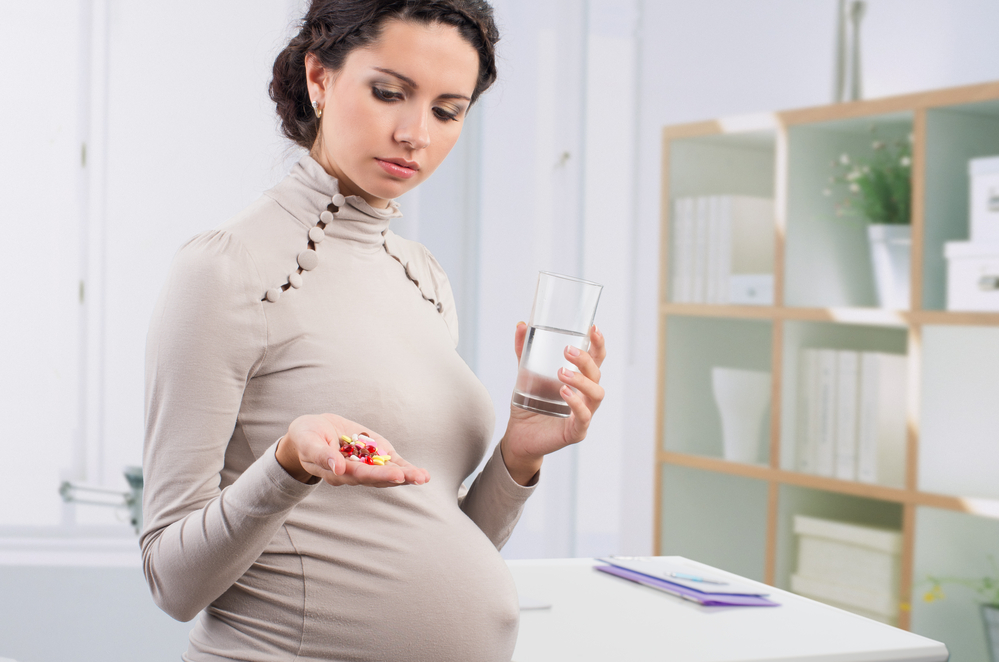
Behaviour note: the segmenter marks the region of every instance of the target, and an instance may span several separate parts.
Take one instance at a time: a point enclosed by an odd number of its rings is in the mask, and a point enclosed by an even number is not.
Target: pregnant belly
[[[365,540],[372,534],[326,539],[324,555],[304,557],[305,589],[305,629],[300,659],[443,661],[510,661],[515,644],[519,614],[515,585],[506,565],[493,545],[465,515],[455,508],[449,516],[382,530],[379,542]]]

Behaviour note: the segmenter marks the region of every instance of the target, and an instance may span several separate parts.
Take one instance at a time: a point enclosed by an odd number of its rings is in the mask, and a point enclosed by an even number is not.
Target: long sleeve
[[[249,465],[231,484],[222,489],[227,449],[239,423],[238,416],[245,386],[267,351],[267,326],[260,299],[260,280],[251,256],[235,237],[220,230],[198,236],[179,251],[157,306],[147,340],[146,373],[146,413],[144,514],[146,522],[141,539],[145,575],[156,603],[177,620],[189,620],[229,588],[257,559],[292,509],[314,488],[292,478],[276,461],[273,446],[258,458],[244,458]]]
[[[461,498],[461,509],[486,535],[497,549],[503,549],[521,515],[527,500],[536,488],[537,482],[530,486],[521,486],[511,477],[502,457],[500,444],[497,444],[492,455],[467,491]]]

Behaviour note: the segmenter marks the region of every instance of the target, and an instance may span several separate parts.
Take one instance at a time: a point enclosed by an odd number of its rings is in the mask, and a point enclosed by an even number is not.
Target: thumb
[[[523,322],[518,322],[515,333],[515,351],[518,362],[519,363],[521,356],[527,333],[527,324]]]

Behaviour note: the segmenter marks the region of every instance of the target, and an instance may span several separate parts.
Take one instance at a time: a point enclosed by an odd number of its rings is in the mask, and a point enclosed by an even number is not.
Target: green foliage
[[[942,587],[947,584],[959,585],[969,589],[976,593],[983,604],[999,605],[999,569],[993,556],[989,554],[988,559],[993,573],[976,579],[930,576],[926,579],[930,586],[929,590],[924,595],[925,602],[931,602],[946,598]]]
[[[836,215],[859,217],[872,223],[887,224],[909,224],[911,219],[911,138],[890,142],[879,140],[875,138],[872,145],[872,156],[854,159],[845,153],[831,164],[835,173],[830,179],[830,188],[825,189],[824,194],[843,196],[836,206]],[[877,131],[872,127],[871,131],[874,135]]]

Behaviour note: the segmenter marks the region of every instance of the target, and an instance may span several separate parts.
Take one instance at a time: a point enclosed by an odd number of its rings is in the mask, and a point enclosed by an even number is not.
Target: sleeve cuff
[[[496,474],[494,480],[502,491],[511,498],[525,500],[531,495],[538,485],[540,478],[540,469],[533,477],[530,485],[525,486],[518,483],[513,479],[506,465],[502,454],[501,443],[497,443],[490,459],[483,469],[482,474]]]
[[[289,474],[278,462],[275,455],[277,440],[227,489],[227,502],[250,516],[263,517],[291,509],[312,492],[319,483],[309,484],[300,482]]]

